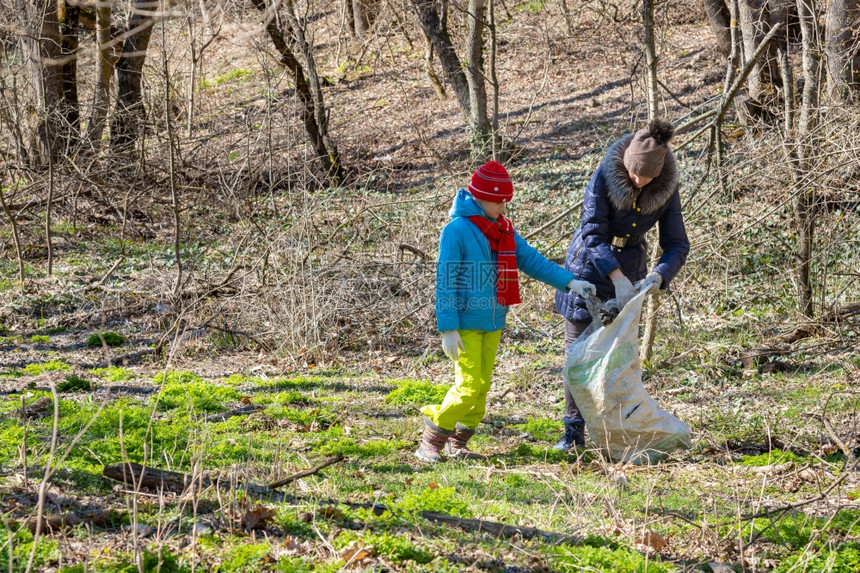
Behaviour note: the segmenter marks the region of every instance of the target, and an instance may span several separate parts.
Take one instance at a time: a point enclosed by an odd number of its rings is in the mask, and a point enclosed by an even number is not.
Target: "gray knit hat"
[[[643,177],[656,178],[662,170],[669,142],[674,134],[674,127],[669,121],[662,119],[653,119],[647,129],[643,129],[636,132],[624,153],[623,160],[624,166],[631,172]]]

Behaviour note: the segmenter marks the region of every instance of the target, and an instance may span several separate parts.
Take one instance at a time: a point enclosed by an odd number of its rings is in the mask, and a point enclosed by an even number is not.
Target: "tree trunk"
[[[152,30],[155,12],[150,10],[151,1],[145,0],[135,0],[136,5],[127,27],[128,36],[125,40],[122,53],[116,64],[117,80],[117,102],[111,126],[111,146],[116,151],[125,151],[132,147],[140,136],[145,113],[142,101],[142,83],[143,67]]]
[[[439,79],[433,67],[433,58],[434,50],[432,42],[429,37],[422,30],[425,40],[425,69],[428,77],[442,100],[447,99],[447,94],[443,85]]]
[[[109,92],[110,82],[116,61],[113,50],[109,45],[111,38],[110,22],[111,18],[111,6],[98,6],[96,16],[96,37],[98,49],[98,58],[96,64],[96,83],[94,89],[92,109],[87,128],[87,137],[89,148],[93,153],[97,153],[100,147],[109,108]]]
[[[646,73],[646,81],[648,112],[648,117],[649,121],[657,117],[659,108],[659,103],[657,77],[657,61],[654,18],[654,0],[643,0],[643,22],[645,39]]]
[[[379,7],[378,3],[374,0],[352,0],[352,9],[355,37],[362,39],[366,38],[372,32],[374,20]]]
[[[644,47],[646,59],[646,84],[649,121],[657,118],[659,111],[659,104],[657,74],[657,55],[656,50],[654,14],[654,0],[643,0],[643,6],[642,10],[645,41]],[[646,317],[644,327],[644,332],[640,354],[642,360],[646,361],[650,360],[656,331],[659,305],[659,299],[655,296],[650,296],[646,305]],[[656,243],[651,258],[652,268],[659,259],[661,251]]]
[[[348,31],[354,38],[358,36],[356,31],[355,16],[353,8],[353,0],[343,0],[344,10],[345,24]]]
[[[29,155],[33,161],[43,166],[57,159],[64,149],[62,144],[66,139],[66,123],[64,119],[64,90],[62,70],[62,45],[56,0],[38,0],[34,2],[19,2],[18,7],[26,15],[25,20],[31,31],[24,41],[24,50],[33,84],[36,91],[37,108],[43,116],[38,119]]]
[[[860,14],[856,0],[830,0],[826,13],[825,42],[828,91],[831,98],[836,102],[845,101],[853,90],[856,94],[858,87],[858,82],[857,55],[851,53],[857,49],[852,46],[852,34],[860,25]]]
[[[703,0],[704,6],[709,24],[715,36],[718,50],[724,57],[728,58],[731,52],[732,46],[731,32],[730,30],[731,22],[729,9],[724,0]]]
[[[62,79],[63,92],[62,111],[66,136],[65,150],[66,154],[70,148],[76,147],[80,140],[80,108],[78,96],[77,74],[78,40],[80,7],[67,5],[64,0],[60,0],[59,5],[62,9],[59,14],[61,38],[61,52],[62,62],[60,71]]]
[[[482,162],[487,154],[488,148],[490,127],[487,115],[487,101],[485,77],[483,67],[483,35],[486,0],[469,0],[469,9],[467,31],[466,77],[468,82],[470,103],[469,128],[473,157]]]
[[[332,185],[339,185],[343,180],[343,171],[336,148],[329,148],[326,142],[326,122],[319,123],[318,118],[325,120],[325,108],[318,109],[312,89],[305,77],[305,70],[293,53],[289,46],[276,14],[267,4],[267,0],[253,0],[254,5],[265,17],[266,30],[280,56],[280,61],[292,74],[296,87],[296,93],[301,105],[299,111],[307,134],[323,170]],[[318,91],[318,96],[321,102],[322,96]],[[315,89],[320,90],[318,84]]]
[[[739,21],[742,34],[743,64],[748,62],[766,34],[768,21],[766,0],[739,0]],[[751,98],[758,100],[763,90],[764,66],[757,61],[747,79],[747,90]]]
[[[812,249],[814,233],[814,225],[812,207],[815,202],[814,189],[806,176],[809,168],[809,158],[815,147],[813,140],[818,111],[819,67],[820,63],[818,59],[819,47],[816,40],[819,36],[816,23],[814,0],[797,0],[797,4],[802,36],[802,67],[804,78],[804,83],[797,135],[797,148],[799,180],[802,188],[795,190],[793,206],[797,235],[797,280],[800,311],[806,316],[813,317],[811,273]]]
[[[447,30],[434,5],[434,0],[411,0],[422,28],[432,42],[440,60],[445,77],[453,89],[462,111],[467,118],[471,118],[470,90],[463,68],[454,48]]]

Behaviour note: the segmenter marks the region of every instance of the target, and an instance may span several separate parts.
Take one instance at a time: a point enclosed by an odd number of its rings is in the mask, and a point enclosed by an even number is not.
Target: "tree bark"
[[[440,60],[445,77],[454,91],[461,109],[467,118],[471,118],[470,89],[463,68],[452,43],[446,27],[435,7],[434,0],[412,0],[412,4],[422,28],[432,42]]]
[[[469,129],[471,133],[473,157],[481,161],[486,157],[488,149],[490,127],[487,115],[487,104],[486,85],[483,64],[483,35],[486,0],[469,0],[468,10],[466,66],[466,75],[469,91]]]
[[[134,12],[128,23],[127,30],[128,36],[125,40],[122,53],[116,64],[117,80],[117,101],[111,126],[111,145],[114,150],[122,152],[132,148],[140,136],[145,113],[142,101],[142,85],[143,67],[154,21],[155,14],[150,8],[149,0],[135,0]]]
[[[729,9],[724,0],[703,0],[704,6],[709,24],[715,36],[718,50],[726,59],[730,56],[732,48],[732,41],[730,28],[731,24],[731,19]]]
[[[847,100],[852,92],[857,93],[860,70],[858,68],[859,60],[857,54],[852,55],[852,36],[854,31],[860,27],[860,14],[856,0],[830,0],[826,13],[825,36],[825,44],[828,94],[834,101],[839,102]]]

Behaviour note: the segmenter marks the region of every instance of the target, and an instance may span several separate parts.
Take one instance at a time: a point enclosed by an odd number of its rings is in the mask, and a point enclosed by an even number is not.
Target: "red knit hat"
[[[499,163],[494,161],[490,161],[477,169],[472,176],[468,189],[475,198],[500,203],[505,203],[510,201],[513,195],[513,186],[509,175],[505,168]]]

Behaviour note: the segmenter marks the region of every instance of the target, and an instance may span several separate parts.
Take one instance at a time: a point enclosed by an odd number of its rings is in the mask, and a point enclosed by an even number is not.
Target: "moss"
[[[92,347],[100,347],[104,344],[110,347],[122,346],[126,342],[126,338],[114,332],[106,332],[104,333],[98,333],[90,336],[87,341],[87,346]]]
[[[780,464],[792,461],[797,461],[802,459],[790,451],[783,451],[778,449],[774,449],[769,452],[754,456],[745,456],[739,463],[744,466],[757,467],[776,464]]]

